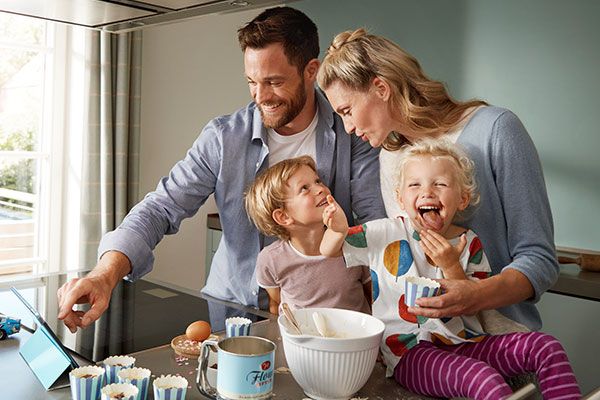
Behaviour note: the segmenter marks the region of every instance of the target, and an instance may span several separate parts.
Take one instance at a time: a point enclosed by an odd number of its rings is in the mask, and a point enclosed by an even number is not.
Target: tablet
[[[34,317],[38,325],[38,329],[42,328],[41,329],[47,334],[48,338],[54,345],[68,360],[72,368],[78,368],[79,364],[77,362],[71,355],[69,350],[64,346],[60,340],[53,331],[40,314],[18,291],[15,287],[11,287],[11,290],[17,297],[26,307],[31,313]]]

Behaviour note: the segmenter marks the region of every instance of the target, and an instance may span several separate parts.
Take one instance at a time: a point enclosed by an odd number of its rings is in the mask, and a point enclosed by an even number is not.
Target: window
[[[81,81],[69,75],[74,73],[70,61],[77,59],[82,62],[82,53],[75,50],[74,41],[77,31],[65,25],[0,12],[0,274],[27,273],[36,274],[57,271],[64,267],[61,241],[64,237],[66,221],[61,208],[67,194],[62,192],[65,180],[70,178],[66,172],[70,164],[68,129],[65,129],[70,114],[65,99],[69,96],[83,96]],[[69,101],[81,105],[83,97]],[[77,190],[69,192],[70,196],[80,197]],[[72,81],[77,87],[74,91],[71,85]]]

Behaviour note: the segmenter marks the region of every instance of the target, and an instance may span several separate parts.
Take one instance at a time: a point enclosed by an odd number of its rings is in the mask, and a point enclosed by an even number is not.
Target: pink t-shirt
[[[343,257],[329,258],[322,256],[307,256],[299,252],[287,241],[279,240],[264,248],[258,255],[256,267],[256,278],[259,285],[264,288],[280,288],[281,303],[286,302],[293,308],[326,307],[347,309],[364,312],[370,314],[370,307],[364,295],[363,285],[371,280],[369,268],[365,267],[353,268],[346,268]]]

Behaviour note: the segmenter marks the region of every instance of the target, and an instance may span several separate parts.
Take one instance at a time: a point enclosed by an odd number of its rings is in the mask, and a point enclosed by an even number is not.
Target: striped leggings
[[[488,400],[505,398],[513,393],[504,378],[515,376],[530,372],[536,373],[544,399],[564,400],[581,398],[580,390],[564,349],[556,339],[549,335],[538,332],[530,332],[491,336],[487,337],[479,343],[464,343],[456,345],[435,345],[426,341],[422,341],[403,355],[395,369],[394,374],[396,381],[415,393],[437,397],[465,397]]]

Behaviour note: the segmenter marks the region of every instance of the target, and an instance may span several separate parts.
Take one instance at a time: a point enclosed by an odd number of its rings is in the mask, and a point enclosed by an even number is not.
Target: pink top
[[[313,307],[326,307],[347,309],[364,312],[370,314],[370,307],[364,295],[363,285],[371,280],[370,272],[367,267],[351,268],[346,268],[343,257],[329,258],[322,256],[307,256],[301,253],[292,246],[289,241],[283,241],[279,240],[264,248],[258,255],[256,267],[256,278],[259,285],[264,288],[280,288],[281,303],[286,302],[294,309]]]

